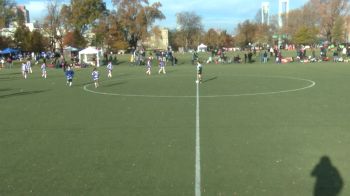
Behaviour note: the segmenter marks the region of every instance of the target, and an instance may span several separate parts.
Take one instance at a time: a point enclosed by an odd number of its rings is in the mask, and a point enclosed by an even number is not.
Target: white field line
[[[199,111],[200,113],[199,94],[199,85],[197,82],[196,87],[196,131],[195,158],[195,196],[201,196],[201,171],[200,166],[201,168],[200,159],[200,116]]]
[[[291,77],[281,76],[271,76],[266,78],[282,78],[286,79],[304,81],[310,84],[307,84],[309,85],[300,88],[290,89],[288,89],[277,91],[258,92],[254,93],[233,94],[227,94],[209,95],[199,96],[202,98],[209,98],[230,97],[234,97],[249,96],[270,95],[274,94],[287,93],[305,90],[313,87],[317,84],[314,81],[307,79]],[[112,93],[104,92],[100,92],[92,90],[87,88],[89,86],[93,84],[86,84],[88,85],[84,85],[83,89],[84,91],[96,94],[106,95],[113,96],[136,97],[160,98],[195,98],[195,96],[189,96],[183,95],[185,96],[177,95],[153,95],[133,94]]]

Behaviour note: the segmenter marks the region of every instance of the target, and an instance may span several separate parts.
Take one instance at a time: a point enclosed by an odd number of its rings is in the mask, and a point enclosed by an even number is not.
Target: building
[[[156,49],[167,50],[169,46],[169,41],[168,36],[169,32],[168,29],[164,28],[161,28],[160,27],[159,32],[154,33],[145,41],[143,43],[145,46],[152,49]]]
[[[262,2],[261,9],[261,22],[262,24],[266,24],[269,25],[270,23],[270,7],[269,2]]]
[[[23,14],[25,23],[30,23],[30,17],[29,12],[24,5],[18,5],[16,8],[16,11],[17,15],[19,11],[20,12]]]

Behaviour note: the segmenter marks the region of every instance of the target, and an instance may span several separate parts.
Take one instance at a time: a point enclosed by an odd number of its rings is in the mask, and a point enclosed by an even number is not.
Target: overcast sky
[[[206,29],[212,28],[223,29],[227,30],[228,32],[232,32],[238,23],[242,22],[248,19],[253,21],[261,5],[262,2],[270,2],[270,10],[271,14],[277,14],[278,10],[278,0],[148,0],[152,3],[158,1],[160,1],[162,5],[161,10],[167,18],[161,21],[157,21],[156,24],[160,26],[169,28],[171,29],[176,28],[176,13],[187,11],[190,12],[194,12],[202,18],[202,23]],[[40,20],[47,14],[46,9],[47,0],[16,0],[17,4],[24,5],[29,9],[31,21],[36,20]],[[305,4],[309,0],[289,0],[291,9],[299,8]],[[110,0],[105,0],[108,9],[114,9]]]

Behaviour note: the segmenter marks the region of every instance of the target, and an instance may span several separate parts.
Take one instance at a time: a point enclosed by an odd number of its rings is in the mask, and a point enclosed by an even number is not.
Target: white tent
[[[206,52],[207,50],[207,46],[202,43],[197,47],[197,51],[200,52]]]
[[[98,68],[100,65],[100,63],[99,62],[102,55],[102,50],[99,50],[94,47],[89,47],[84,49],[79,52],[79,63],[83,63],[82,62],[96,65]]]
[[[71,46],[68,46],[63,49],[70,52],[78,51],[78,49]]]

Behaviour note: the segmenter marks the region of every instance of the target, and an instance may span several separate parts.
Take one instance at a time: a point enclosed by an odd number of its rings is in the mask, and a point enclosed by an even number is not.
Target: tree
[[[30,46],[31,50],[30,51],[38,53],[44,51],[45,51],[45,47],[47,44],[47,39],[43,37],[39,30],[34,30],[31,34],[31,41],[30,39],[31,48]]]
[[[61,52],[63,52],[63,32],[64,34],[63,27],[63,18],[61,14],[60,13],[60,6],[57,0],[49,0],[47,5],[48,15],[45,17],[43,26],[45,31],[48,35],[50,39],[49,47],[50,51],[54,51],[56,48],[56,43],[58,43]]]
[[[198,39],[201,35],[203,27],[200,16],[193,12],[181,12],[176,14],[177,19],[177,23],[179,26],[179,30],[181,33],[183,41],[182,41],[184,45],[185,49],[188,49],[189,47],[194,48],[199,44],[199,39]]]
[[[317,40],[317,36],[316,36],[318,32],[316,28],[312,27],[303,26],[298,29],[293,37],[293,41],[295,44],[302,45],[310,45],[314,44]]]
[[[76,30],[82,34],[87,30],[90,25],[94,22],[105,12],[106,12],[106,7],[105,3],[101,0],[71,0],[71,4],[70,21],[73,25]]]
[[[30,51],[31,49],[31,33],[29,29],[24,25],[19,25],[16,30],[14,34],[14,39],[15,45],[19,48],[24,51]]]
[[[9,25],[15,18],[16,17],[14,12],[13,9],[14,9],[16,4],[12,1],[14,0],[0,0],[0,29],[4,28],[9,26]]]
[[[332,42],[335,43],[339,44],[344,42],[345,40],[345,27],[344,19],[342,17],[338,17],[335,21],[335,23],[332,30]]]
[[[14,47],[13,41],[9,38],[7,37],[0,36],[0,44],[1,48]]]
[[[242,23],[239,23],[236,30],[237,34],[235,38],[239,46],[244,47],[248,46],[249,43],[254,43],[256,39],[257,25],[253,23],[248,20],[247,20]]]
[[[120,23],[118,21],[118,17],[115,12],[112,12],[108,17],[108,22],[107,29],[105,33],[105,43],[108,47],[110,51],[116,52],[119,50],[123,49],[127,49],[129,45],[127,41],[124,36],[122,27]]]
[[[206,43],[209,48],[218,48],[220,44],[220,34],[219,36],[218,32],[211,28],[211,29],[208,30],[205,34],[203,38],[205,43]]]
[[[349,4],[348,0],[310,0],[307,5],[317,11],[317,16],[319,19],[319,23],[321,31],[320,31],[323,36],[329,41],[333,41],[332,36],[333,38],[332,32],[336,23],[336,20],[347,15],[349,11]]]
[[[148,31],[154,22],[159,19],[163,19],[165,18],[164,14],[158,9],[162,6],[160,2],[156,2],[151,5],[150,6],[148,0],[114,0],[112,1],[117,8],[117,20],[121,28],[120,29],[122,32],[124,40],[128,42],[130,47],[136,48],[138,41],[147,38],[149,34]]]
[[[73,47],[79,48],[83,48],[85,47],[87,43],[85,39],[77,29],[74,30],[65,34],[63,38],[63,44],[65,45],[69,45]]]

